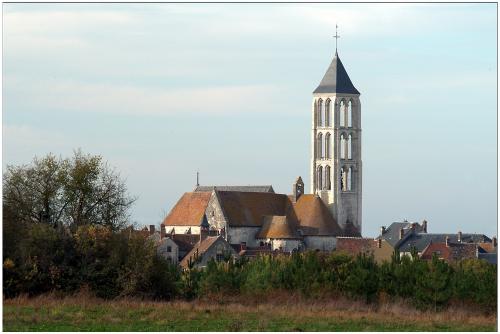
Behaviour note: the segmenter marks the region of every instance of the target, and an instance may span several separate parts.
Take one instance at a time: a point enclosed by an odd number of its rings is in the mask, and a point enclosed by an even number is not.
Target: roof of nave
[[[324,203],[320,198],[312,194],[305,194],[300,196],[294,206],[294,210],[298,220],[302,235],[306,236],[317,235],[338,236],[343,234],[341,229]]]
[[[185,193],[179,200],[164,220],[163,223],[166,226],[199,226],[202,224],[205,211],[211,196],[211,192],[192,192],[190,193]]]
[[[273,190],[272,185],[250,185],[248,186],[197,186],[194,190],[194,192],[210,192],[214,190],[223,191],[247,192],[255,192],[274,193],[274,188]]]
[[[258,227],[262,225],[262,218],[265,216],[275,216],[284,215],[286,211],[288,198],[287,195],[282,194],[268,193],[224,191],[217,191],[221,206],[228,220],[228,225],[235,227]]]
[[[300,239],[295,226],[290,225],[286,216],[263,216],[263,222],[262,227],[258,234],[257,234],[256,238],[267,239]]]
[[[358,90],[354,86],[351,81],[341,61],[336,52],[334,57],[324,76],[319,85],[314,91],[313,93],[333,93],[356,94],[360,94]]]

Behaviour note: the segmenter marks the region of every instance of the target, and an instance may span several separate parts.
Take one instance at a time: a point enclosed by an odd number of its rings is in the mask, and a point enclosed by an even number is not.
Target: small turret
[[[293,198],[293,200],[295,203],[304,192],[304,184],[302,178],[299,176],[293,185],[293,190],[292,194]]]

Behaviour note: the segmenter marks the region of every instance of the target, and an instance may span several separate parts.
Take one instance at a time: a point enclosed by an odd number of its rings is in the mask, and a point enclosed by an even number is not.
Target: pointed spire
[[[354,86],[351,81],[340,59],[336,49],[335,55],[331,63],[318,87],[314,91],[313,93],[333,93],[356,94],[360,94],[358,90]]]

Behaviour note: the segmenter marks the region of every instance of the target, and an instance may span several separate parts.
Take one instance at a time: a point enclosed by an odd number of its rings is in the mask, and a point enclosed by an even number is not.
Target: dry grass
[[[189,302],[180,300],[168,302],[159,302],[128,298],[106,301],[83,292],[72,296],[60,297],[53,294],[48,294],[32,298],[22,296],[4,301],[4,330],[58,330],[62,329],[107,330],[160,330],[164,328],[168,330],[227,330],[231,331],[254,330],[262,331],[273,330],[300,330],[371,330],[492,330],[496,330],[496,314],[487,315],[465,308],[455,307],[439,312],[421,312],[403,302],[385,303],[377,306],[341,298],[313,300],[305,300],[299,296],[280,294],[268,296],[264,300],[248,299],[244,300],[240,297],[217,297]]]

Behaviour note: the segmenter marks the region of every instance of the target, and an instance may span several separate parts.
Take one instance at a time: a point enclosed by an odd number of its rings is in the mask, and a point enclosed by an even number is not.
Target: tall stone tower
[[[340,227],[349,234],[353,227],[360,233],[362,225],[362,172],[361,149],[361,107],[359,98],[360,94],[351,81],[336,51],[335,55],[322,80],[313,93],[312,110],[312,126],[311,193],[318,195],[329,208]]]

